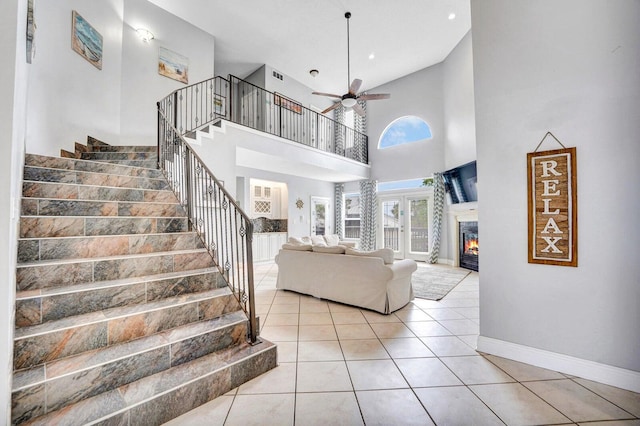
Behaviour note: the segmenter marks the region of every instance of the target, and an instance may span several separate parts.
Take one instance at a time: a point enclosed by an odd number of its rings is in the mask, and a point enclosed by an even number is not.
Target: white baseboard
[[[478,351],[517,361],[590,380],[635,392],[640,392],[640,372],[612,366],[557,353],[530,347],[483,336],[479,336],[477,346]]]
[[[438,264],[442,264],[446,265],[453,266],[454,264],[453,260],[444,258],[439,258],[437,262]]]

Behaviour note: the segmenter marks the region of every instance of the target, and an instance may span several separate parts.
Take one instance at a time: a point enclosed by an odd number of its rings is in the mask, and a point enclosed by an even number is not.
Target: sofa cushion
[[[336,234],[332,234],[330,235],[324,235],[324,239],[327,245],[330,246],[335,246],[339,245],[340,241],[340,239],[338,235]]]
[[[288,238],[288,242],[289,244],[300,245],[311,244],[311,240],[310,238],[305,236],[306,237],[290,237]]]
[[[318,245],[319,246],[327,246],[327,245],[323,236],[319,236],[315,235],[310,237],[311,238],[311,242],[314,246]]]
[[[286,243],[282,245],[282,249],[288,250],[305,251],[311,251],[312,249],[312,245],[310,244],[296,244]]]
[[[344,254],[346,248],[343,246],[339,245],[329,246],[325,246],[315,245],[311,248],[313,252],[325,253],[338,254]]]
[[[394,264],[394,253],[392,249],[388,248],[384,248],[372,251],[362,251],[347,247],[345,253],[345,254],[350,255],[362,256],[373,257],[378,257],[382,259],[385,264]]]

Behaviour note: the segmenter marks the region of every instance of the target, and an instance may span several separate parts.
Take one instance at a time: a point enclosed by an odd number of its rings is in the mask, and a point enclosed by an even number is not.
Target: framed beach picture
[[[159,74],[186,84],[188,84],[188,58],[170,50],[160,46],[159,51],[158,70]]]
[[[220,95],[214,94],[213,98],[214,110],[215,114],[219,116],[226,116],[226,98]]]
[[[102,69],[103,45],[103,36],[97,31],[79,14],[74,9],[72,12],[72,49],[100,70]]]

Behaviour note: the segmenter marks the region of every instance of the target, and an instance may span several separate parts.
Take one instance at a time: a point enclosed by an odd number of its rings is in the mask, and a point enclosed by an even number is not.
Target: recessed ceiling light
[[[448,17],[449,20],[451,20],[455,19],[456,15],[455,13],[450,13]]]
[[[368,58],[371,60],[373,60],[375,58],[375,54],[373,52],[369,54]]]

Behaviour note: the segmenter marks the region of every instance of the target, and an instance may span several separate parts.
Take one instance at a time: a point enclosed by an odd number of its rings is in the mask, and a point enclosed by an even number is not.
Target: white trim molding
[[[557,353],[500,340],[479,335],[477,345],[477,351],[505,358],[556,371],[635,392],[640,392],[640,372],[612,366]]]

